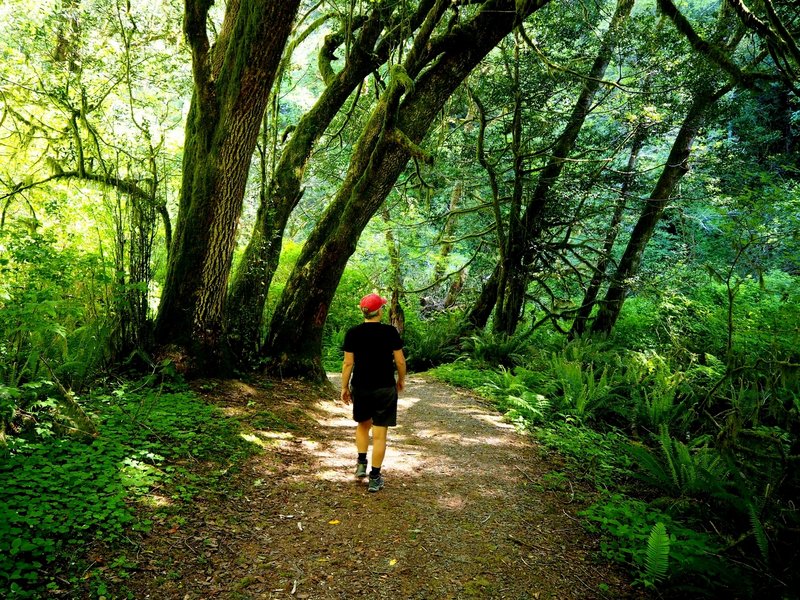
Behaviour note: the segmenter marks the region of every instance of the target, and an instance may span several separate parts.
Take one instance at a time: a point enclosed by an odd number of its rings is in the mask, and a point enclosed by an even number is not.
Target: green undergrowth
[[[37,598],[49,595],[100,596],[107,592],[102,573],[92,571],[86,557],[87,549],[97,543],[123,548],[131,531],[148,531],[159,510],[175,512],[188,505],[199,490],[224,484],[224,480],[244,458],[254,453],[257,447],[241,438],[239,424],[183,386],[168,388],[129,384],[89,395],[80,401],[97,425],[98,435],[90,441],[56,434],[45,427],[28,435],[11,438],[0,459],[0,480],[4,481],[0,498],[0,596],[12,598]],[[153,502],[157,494],[162,502]]]

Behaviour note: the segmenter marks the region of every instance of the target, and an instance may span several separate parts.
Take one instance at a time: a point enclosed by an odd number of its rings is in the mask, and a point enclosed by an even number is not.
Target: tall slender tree
[[[585,291],[584,296],[569,332],[571,338],[580,336],[585,332],[587,324],[601,287],[605,280],[615,242],[617,238],[625,209],[627,205],[628,194],[634,179],[637,160],[646,140],[646,127],[639,123],[634,133],[628,160],[622,179],[620,189],[608,227],[601,252],[589,283]]]
[[[552,196],[552,189],[562,172],[589,113],[624,27],[633,7],[633,0],[618,0],[615,10],[608,28],[602,39],[597,55],[583,84],[566,125],[554,144],[550,158],[539,175],[536,186],[530,195],[518,225],[509,229],[506,251],[504,255],[505,263],[500,269],[502,275],[499,279],[497,325],[498,330],[510,335],[516,330],[523,305],[531,267],[537,260],[537,241],[546,226],[546,216]]]
[[[716,89],[705,86],[695,94],[687,115],[674,141],[665,165],[657,182],[650,195],[634,228],[618,265],[610,279],[609,286],[590,331],[594,333],[609,333],[618,317],[630,284],[630,280],[638,271],[645,249],[655,230],[656,226],[668,204],[679,181],[688,170],[688,160],[694,140],[705,121],[709,109],[719,99],[733,89],[734,85],[730,83]]]
[[[745,68],[740,67],[730,58],[743,38],[744,31],[731,27],[731,19],[726,4],[721,7],[716,29],[709,40],[701,39],[686,18],[680,13],[671,0],[659,0],[659,4],[693,48],[708,60],[716,69],[699,68],[695,75],[694,89],[690,106],[682,125],[676,136],[661,174],[643,208],[616,269],[609,282],[609,286],[591,328],[592,333],[610,334],[619,316],[633,277],[637,275],[646,247],[671,200],[673,192],[685,173],[689,171],[688,162],[694,140],[708,117],[710,110],[718,100],[738,86],[752,87],[759,80],[774,79],[773,74],[755,69],[768,53],[763,51]],[[721,71],[729,81],[723,84],[716,83]]]

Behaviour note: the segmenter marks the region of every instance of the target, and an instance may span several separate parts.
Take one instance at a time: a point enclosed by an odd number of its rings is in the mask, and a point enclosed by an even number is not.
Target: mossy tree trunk
[[[245,368],[253,365],[258,359],[264,327],[263,318],[269,287],[278,264],[284,231],[289,218],[303,194],[302,181],[308,161],[314,146],[353,92],[367,76],[385,62],[391,51],[402,41],[405,19],[412,30],[417,27],[435,1],[423,0],[415,14],[406,15],[394,0],[379,1],[365,18],[342,22],[342,30],[327,37],[319,56],[319,68],[326,87],[314,105],[299,121],[281,154],[271,181],[259,206],[253,232],[232,280],[226,312],[229,340],[236,362]],[[341,71],[335,73],[331,65],[336,50],[343,42],[347,32],[356,33]]]
[[[188,353],[193,369],[216,370],[226,365],[223,331],[223,312],[238,220],[240,215],[248,172],[265,108],[279,63],[297,11],[299,0],[229,0],[217,42],[211,48],[206,27],[211,0],[186,0],[184,30],[192,52],[194,90],[186,125],[182,181],[179,210],[156,327],[156,341],[162,345],[176,345]]]
[[[354,151],[344,182],[307,241],[278,303],[271,324],[266,351],[271,368],[286,375],[298,375],[321,380],[325,375],[320,359],[323,329],[330,304],[343,271],[365,226],[381,205],[410,158],[430,161],[419,146],[433,120],[451,94],[478,63],[522,19],[545,3],[497,0],[484,3],[482,9],[466,22],[454,25],[438,37],[431,39],[430,34],[445,14],[448,2],[437,1],[428,14],[402,67],[393,67],[390,82],[363,131]]]
[[[398,331],[402,337],[405,331],[405,313],[401,303],[401,298],[403,290],[403,278],[399,243],[395,237],[392,225],[390,212],[385,203],[381,211],[381,216],[386,226],[385,237],[386,245],[390,261],[391,283],[391,295],[389,303],[389,321]]]

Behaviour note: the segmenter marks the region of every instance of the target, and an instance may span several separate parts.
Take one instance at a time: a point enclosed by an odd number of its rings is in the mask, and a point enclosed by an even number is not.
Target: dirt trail
[[[399,426],[390,430],[389,446],[384,464],[386,487],[380,493],[368,494],[365,480],[354,479],[354,430],[348,407],[326,400],[317,403],[313,420],[292,435],[280,436],[255,432],[263,440],[276,440],[263,454],[250,460],[235,482],[241,491],[221,500],[212,495],[197,502],[197,511],[179,528],[167,532],[155,528],[144,542],[138,561],[148,564],[126,583],[141,598],[284,598],[341,599],[356,598],[428,599],[465,598],[616,598],[633,596],[623,576],[609,567],[594,563],[589,555],[596,542],[585,534],[573,515],[579,508],[569,490],[547,491],[540,478],[553,467],[536,446],[474,397],[423,377],[414,376],[400,399]],[[254,406],[268,408],[309,406],[301,391],[277,401],[274,391],[229,382],[213,393],[231,411]]]

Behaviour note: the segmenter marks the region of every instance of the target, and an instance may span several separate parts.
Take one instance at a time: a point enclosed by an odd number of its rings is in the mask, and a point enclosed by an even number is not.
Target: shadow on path
[[[355,480],[354,426],[349,407],[329,401],[319,401],[314,410],[316,424],[309,435],[276,439],[267,432],[259,432],[272,444],[264,454],[252,459],[237,480],[241,494],[221,504],[200,502],[185,545],[194,552],[175,549],[175,555],[160,557],[163,563],[194,561],[179,580],[161,577],[153,598],[378,598],[405,599],[486,598],[617,598],[631,595],[624,577],[608,567],[594,564],[588,554],[594,545],[572,514],[580,508],[570,503],[569,494],[547,491],[537,482],[550,468],[536,446],[476,398],[420,376],[410,378],[401,399],[397,427],[390,429],[384,468],[386,487],[378,494],[368,494],[365,480]]]

